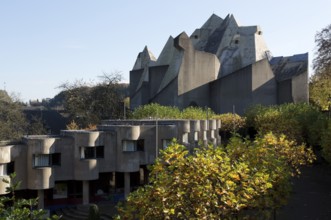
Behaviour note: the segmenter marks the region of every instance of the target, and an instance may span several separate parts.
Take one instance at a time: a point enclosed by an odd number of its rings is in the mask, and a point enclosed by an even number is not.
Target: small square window
[[[122,143],[123,151],[126,152],[132,152],[136,151],[136,145],[135,141],[129,140],[123,140]]]
[[[95,156],[95,147],[84,147],[84,155],[83,159],[93,159],[97,158]]]
[[[51,165],[51,163],[50,154],[36,154],[34,155],[33,156],[33,167],[50,167]]]

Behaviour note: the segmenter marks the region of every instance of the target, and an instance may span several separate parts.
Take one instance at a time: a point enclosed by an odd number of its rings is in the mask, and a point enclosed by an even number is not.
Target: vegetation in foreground
[[[198,148],[190,155],[186,147],[175,142],[162,152],[155,165],[151,166],[150,183],[130,194],[126,202],[118,206],[118,219],[237,219],[238,217],[268,215],[274,210],[285,204],[290,191],[290,177],[299,174],[301,165],[312,163],[314,159],[314,155],[311,149],[303,145],[298,145],[293,141],[288,141],[284,135],[278,136],[268,133],[252,141],[235,136],[231,138],[228,144],[223,147],[215,147],[211,146]]]
[[[15,192],[19,187],[20,181],[16,182],[15,179],[16,175],[14,173],[9,176],[11,177],[7,179],[5,178],[1,180],[5,183],[10,185],[7,188],[7,193],[9,193],[9,196],[0,196],[0,219],[13,220],[28,220],[26,219],[35,220],[45,220],[43,219],[54,220],[61,218],[58,216],[54,215],[49,218],[46,211],[42,209],[37,209],[38,202],[38,198],[34,199],[17,199],[15,196]]]

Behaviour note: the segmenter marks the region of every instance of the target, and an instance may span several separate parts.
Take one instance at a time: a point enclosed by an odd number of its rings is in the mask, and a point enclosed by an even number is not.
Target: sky
[[[311,62],[315,56],[315,34],[331,23],[331,0],[323,0],[306,1],[298,0],[277,0],[272,1],[250,0],[169,0],[165,1],[157,0],[117,0],[0,0],[0,89],[5,89],[8,93],[19,97],[22,101],[26,101],[53,97],[62,90],[57,87],[66,82],[73,82],[77,80],[92,81],[97,82],[102,74],[120,72],[124,81],[129,83],[129,72],[132,68],[138,54],[147,46],[157,58],[170,35],[175,37],[184,31],[190,36],[196,28],[200,28],[213,13],[223,18],[232,13],[241,26],[247,26],[258,25],[262,28],[264,39],[269,49],[274,56],[288,56],[300,53],[309,53],[310,75],[312,74]]]

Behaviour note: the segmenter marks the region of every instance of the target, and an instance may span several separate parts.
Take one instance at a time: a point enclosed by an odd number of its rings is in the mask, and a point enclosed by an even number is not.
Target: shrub
[[[216,114],[209,108],[193,107],[189,107],[182,110],[180,118],[183,119],[194,119],[198,120],[207,119],[207,118],[209,119],[214,118],[212,117]]]
[[[239,137],[233,137],[225,148],[209,146],[196,149],[192,154],[183,146],[174,142],[161,153],[155,164],[151,168],[149,184],[131,193],[124,204],[119,204],[117,219],[232,219],[249,214],[245,211],[252,209],[255,217],[262,213],[279,207],[285,203],[290,189],[290,177],[298,173],[299,166],[312,162],[314,158],[311,150],[302,145],[298,146],[292,141],[288,141],[284,135],[277,137],[272,134],[268,134],[253,141],[245,140]]]
[[[327,129],[326,128],[322,135],[321,145],[322,149],[322,155],[325,160],[329,163],[331,163],[331,122],[329,119]]]
[[[95,204],[91,204],[89,207],[89,211],[88,220],[100,220],[100,214],[98,206]]]
[[[326,119],[324,115],[315,107],[306,103],[302,103],[298,104],[291,103],[277,106],[255,106],[248,110],[245,115],[247,119],[246,121],[248,126],[254,127],[260,134],[265,134],[271,131],[272,132],[277,135],[284,134],[289,138],[299,143],[306,143],[310,145],[315,146],[320,145],[322,131],[326,128]]]
[[[162,106],[156,103],[150,103],[152,104],[144,105],[140,106],[131,113],[130,118],[135,119],[146,119],[153,118],[166,119],[164,118],[170,119],[174,119],[179,118],[180,114],[180,110],[176,107],[164,106]]]
[[[221,121],[221,126],[220,130],[222,131],[231,132],[235,132],[244,127],[245,125],[245,118],[237,114],[227,113],[226,114],[214,115],[213,118],[216,119],[220,119]]]
[[[140,106],[132,112],[130,118],[135,119],[150,119],[148,118],[155,119],[155,118],[162,119],[197,119],[195,120],[202,119],[207,119],[207,115],[211,119],[215,114],[212,110],[199,107],[190,107],[186,108],[181,111],[177,107],[165,106],[160,105],[156,103],[151,103],[153,104],[144,105]]]

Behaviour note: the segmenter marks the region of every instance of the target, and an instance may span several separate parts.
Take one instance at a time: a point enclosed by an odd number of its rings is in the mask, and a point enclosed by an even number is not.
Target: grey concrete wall
[[[117,151],[116,145],[117,143],[116,139],[117,137],[115,132],[105,132],[103,133],[104,143],[104,158],[98,158],[98,162],[99,172],[112,172],[116,170],[117,158],[116,159]]]
[[[252,65],[252,75],[253,79],[252,80],[252,105],[260,104],[263,105],[273,105],[277,104],[277,83],[273,72],[267,59],[264,59],[258,62],[257,62]]]
[[[292,93],[292,81],[293,80],[289,79],[277,83],[277,96],[278,104],[289,103],[293,102]]]
[[[74,138],[66,137],[62,137],[57,140],[55,144],[55,153],[61,153],[61,165],[59,166],[54,166],[53,168],[55,176],[56,181],[68,180],[72,180],[74,176],[74,154],[75,150],[74,146]]]
[[[221,78],[216,81],[211,83],[211,89],[210,94],[211,102],[211,108],[217,113],[226,113],[235,111],[235,113],[239,114],[243,114],[245,109],[252,103],[252,67],[251,65],[247,67]]]
[[[178,95],[181,95],[210,82],[217,78],[220,66],[220,63],[217,57],[213,54],[199,51],[195,50],[189,38],[184,32],[175,39],[175,46],[179,47],[184,50],[184,54],[178,75]]]
[[[152,99],[149,101],[152,102],[158,103],[161,105],[172,106],[176,106],[181,107],[179,106],[178,105],[178,97],[177,93],[178,89],[178,81],[176,77],[173,81],[172,81]]]
[[[163,65],[165,66],[161,66],[151,67],[149,69],[149,93],[150,91],[149,97],[154,97],[157,93],[159,89],[161,83],[169,66],[167,65]]]
[[[309,102],[309,92],[308,75],[308,71],[305,72],[292,78],[292,95],[294,103],[305,102]]]

